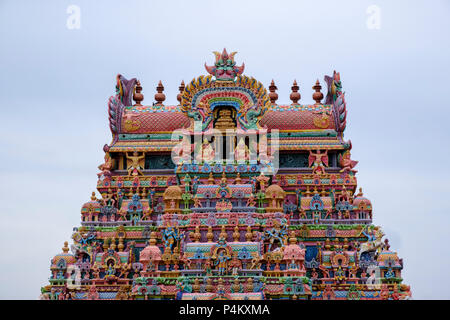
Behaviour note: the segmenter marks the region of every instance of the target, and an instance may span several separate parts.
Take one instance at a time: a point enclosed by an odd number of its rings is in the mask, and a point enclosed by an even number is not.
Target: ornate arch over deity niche
[[[234,56],[235,52],[229,55],[224,48],[222,55],[215,51],[216,59],[215,65],[210,67],[205,64],[206,69],[210,75],[206,76],[203,75],[193,79],[185,88],[181,98],[181,109],[191,118],[191,130],[194,126],[194,121],[202,121],[202,132],[212,128],[225,129],[257,130],[261,128],[259,122],[263,115],[270,108],[270,100],[266,90],[262,84],[254,78],[243,75],[244,65],[240,67],[235,67]]]

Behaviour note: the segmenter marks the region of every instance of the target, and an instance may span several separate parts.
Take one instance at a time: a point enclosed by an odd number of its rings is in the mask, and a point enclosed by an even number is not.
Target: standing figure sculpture
[[[168,226],[162,233],[162,239],[164,242],[166,247],[170,247],[169,248],[172,253],[175,245],[178,245],[179,241],[183,238],[184,234],[184,232],[179,232],[178,229],[171,226]]]
[[[310,150],[309,160],[309,164],[310,168],[312,165],[313,173],[318,174],[325,174],[325,166],[328,167],[328,156],[327,154],[328,150],[325,150],[325,152],[321,153],[319,149],[315,151],[317,152],[315,153],[314,153]]]
[[[263,238],[263,240],[267,238],[269,239],[269,243],[268,250],[266,251],[270,252],[272,247],[275,242],[277,240],[280,246],[280,247],[284,247],[285,241],[286,243],[288,233],[286,224],[282,224],[280,227],[280,223],[276,220],[275,220],[273,229],[268,230],[264,231]]]
[[[224,250],[221,250],[217,257],[215,262],[214,263],[214,264],[218,270],[218,275],[225,275],[227,271],[228,264],[228,260],[231,258],[224,254]]]
[[[128,176],[137,176],[138,174],[143,175],[142,171],[140,170],[143,170],[143,166],[141,165],[141,161],[145,158],[145,154],[139,156],[137,151],[134,151],[132,155],[130,156],[127,151],[126,156],[126,158],[130,160],[131,161],[131,165],[129,165],[127,169],[128,173]]]
[[[104,158],[104,163],[99,165],[98,168],[101,172],[97,174],[97,175],[101,181],[102,181],[107,178],[110,178],[111,176],[112,164],[112,160],[110,155],[109,152],[106,152]]]

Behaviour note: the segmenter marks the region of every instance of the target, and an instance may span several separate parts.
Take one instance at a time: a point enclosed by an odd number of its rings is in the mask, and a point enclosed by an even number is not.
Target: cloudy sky
[[[335,70],[340,71],[348,109],[346,137],[353,142],[352,156],[358,162],[358,182],[374,206],[374,223],[382,226],[394,250],[404,259],[403,281],[412,286],[413,297],[417,299],[450,299],[448,269],[450,262],[450,207],[448,202],[450,173],[448,162],[450,155],[448,119],[450,115],[448,91],[450,68],[449,57],[450,1],[264,1],[80,1],[4,1],[0,2],[0,64],[1,76],[0,177],[0,299],[37,299],[41,286],[48,284],[50,258],[61,251],[63,242],[70,239],[72,228],[79,225],[81,204],[88,200],[96,185],[97,166],[103,161],[102,145],[111,141],[107,117],[107,98],[114,94],[116,73],[141,79],[146,104],[152,104],[158,79],[163,81],[168,104],[175,104],[179,83],[205,73],[203,62],[213,63],[213,50],[239,51],[235,59],[246,64],[245,73],[268,85],[273,78],[278,86],[279,103],[289,103],[290,88],[294,79],[299,83],[302,104],[311,103],[314,81]],[[73,4],[80,10],[79,28],[75,28],[67,9]]]

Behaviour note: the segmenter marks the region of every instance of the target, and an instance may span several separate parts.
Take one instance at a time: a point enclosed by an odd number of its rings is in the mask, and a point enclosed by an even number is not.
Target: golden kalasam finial
[[[64,248],[63,246],[62,250],[64,253],[68,253],[69,249],[68,247],[68,243],[66,240],[64,243]]]

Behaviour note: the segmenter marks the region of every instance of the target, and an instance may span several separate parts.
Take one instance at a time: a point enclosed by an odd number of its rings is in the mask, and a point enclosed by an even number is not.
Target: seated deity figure
[[[235,150],[235,158],[236,162],[243,162],[248,160],[248,155],[249,153],[248,148],[245,143],[244,138],[240,138]]]
[[[105,270],[105,274],[104,278],[108,281],[114,281],[116,278],[116,267],[114,261],[110,260],[109,260],[106,265],[103,266]]]
[[[203,145],[203,149],[202,154],[203,152],[203,160],[206,162],[212,162],[214,159],[215,153],[213,148],[211,144],[205,139],[204,140]]]
[[[196,155],[196,159],[198,163],[209,163],[213,162],[215,154],[213,148],[206,138],[205,138],[202,143],[201,148],[197,147],[197,148],[201,150],[198,150]]]

